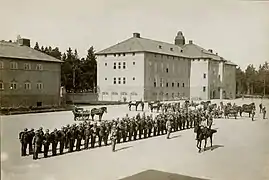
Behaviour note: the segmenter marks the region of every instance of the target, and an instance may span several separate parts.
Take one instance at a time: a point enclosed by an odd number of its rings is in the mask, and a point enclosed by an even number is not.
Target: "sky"
[[[142,37],[172,43],[178,31],[182,31],[187,41],[191,40],[195,43],[207,49],[212,49],[225,59],[230,60],[237,64],[243,69],[249,64],[253,64],[257,67],[267,61],[269,61],[269,1],[231,0],[167,0],[165,1],[149,0],[78,0],[74,1],[58,0],[0,0],[1,4],[0,9],[0,18],[1,22],[0,31],[0,40],[15,40],[18,35],[22,37],[31,39],[31,46],[35,46],[35,42],[39,42],[40,45],[58,47],[63,52],[70,47],[73,49],[77,48],[80,57],[85,57],[90,46],[94,47],[97,52],[131,37],[134,32],[140,33]]]

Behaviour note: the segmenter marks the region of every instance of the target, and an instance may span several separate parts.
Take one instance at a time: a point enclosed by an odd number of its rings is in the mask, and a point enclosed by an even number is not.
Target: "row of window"
[[[117,64],[115,61],[113,64],[113,69],[117,69],[117,66],[119,70],[120,68],[121,70],[121,66],[123,69],[126,69],[126,62],[121,62],[123,63],[119,62],[118,61],[118,67]],[[133,62],[133,65],[135,65],[135,62]],[[105,63],[105,66],[107,66],[107,63]]]
[[[111,95],[120,95],[118,94],[123,95],[128,95],[128,93],[126,92],[119,92],[121,93],[115,92],[111,92]],[[135,95],[139,95],[135,92],[131,92],[130,95],[137,96]],[[109,93],[107,92],[102,92],[102,95],[109,95]]]
[[[163,87],[164,84],[162,80],[160,82],[160,87]],[[154,87],[157,87],[157,83],[155,79],[154,82]],[[171,85],[173,87],[175,87],[176,83],[172,82]],[[169,87],[169,83],[167,81],[166,86],[167,87]],[[180,83],[177,83],[177,87],[180,87]],[[186,84],[182,83],[182,87],[185,87],[185,85]]]
[[[121,84],[121,78],[122,80],[122,84],[126,84],[126,79],[127,78],[123,77],[124,78],[118,77],[118,84]],[[113,84],[117,84],[117,79],[115,76],[113,79]],[[134,81],[134,78],[133,79]]]
[[[113,54],[115,58],[117,55],[118,57],[122,55],[122,56],[125,56],[126,55],[126,53],[118,53],[118,54]],[[135,56],[135,53],[133,52],[132,55]],[[107,57],[107,54],[105,54],[104,56]],[[128,54],[128,53],[127,53]]]
[[[18,83],[16,82],[11,82],[9,88],[11,90],[16,90],[20,87],[18,87]],[[25,82],[24,85],[24,89],[27,90],[31,90],[32,88],[32,84],[29,82]],[[40,90],[44,88],[43,83],[39,83],[41,82],[37,83],[36,84],[36,89]],[[0,82],[0,90],[4,90],[5,89],[4,84],[3,82]]]
[[[18,63],[16,62],[10,62],[10,69],[19,69],[18,67]],[[32,68],[30,63],[24,63],[24,70],[31,70]],[[36,65],[35,69],[38,70],[43,70],[43,68],[42,64],[36,64]],[[0,69],[4,69],[4,62],[2,61],[0,61]]]

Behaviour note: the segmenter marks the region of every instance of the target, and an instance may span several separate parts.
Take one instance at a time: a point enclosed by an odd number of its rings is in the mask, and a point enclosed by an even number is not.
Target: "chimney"
[[[193,41],[191,40],[189,40],[189,44],[193,44]]]
[[[19,39],[18,37],[17,41],[19,45],[26,46],[30,47],[30,39],[22,38]]]
[[[133,33],[133,37],[138,38],[140,38],[140,33]]]
[[[213,53],[213,50],[212,49],[208,49],[209,52],[212,53]]]

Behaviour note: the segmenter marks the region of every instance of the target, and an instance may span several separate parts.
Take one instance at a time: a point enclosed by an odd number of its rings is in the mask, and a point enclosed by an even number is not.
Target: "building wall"
[[[2,106],[37,106],[37,102],[41,102],[42,106],[45,105],[52,105],[57,106],[60,102],[60,97],[61,75],[61,64],[59,63],[40,61],[29,60],[13,59],[1,58],[0,61],[4,63],[4,68],[0,70],[0,80],[4,85],[4,89],[0,90],[1,96],[1,102]],[[18,66],[18,69],[10,69],[10,62],[16,62]],[[14,82],[17,84],[17,89],[11,89],[11,83]],[[41,64],[43,68],[42,70],[37,70],[36,68],[38,64]],[[31,68],[25,71],[25,63],[29,64]],[[37,89],[37,83],[42,83],[42,89]],[[31,84],[29,89],[25,88],[25,83]]]
[[[99,90],[99,101],[123,101],[126,97],[126,101],[133,100],[144,100],[144,53],[124,53],[126,54],[120,53],[115,54],[106,55],[97,55],[97,83]],[[121,84],[118,83],[118,78],[121,78]],[[116,63],[116,69],[114,69],[114,63]],[[116,78],[116,84],[114,84],[114,78]],[[125,84],[123,84],[123,78],[125,78]],[[119,63],[121,63],[121,67],[119,70]],[[123,66],[124,61],[125,63],[125,70]]]
[[[209,62],[208,60],[200,59],[196,59],[191,61],[191,66],[190,85],[190,98],[193,99],[201,99],[206,100],[204,99],[209,99],[209,87],[208,89],[209,82],[208,78],[209,66]],[[206,76],[204,79],[204,74],[206,74]],[[203,89],[205,86],[205,91],[203,91]]]
[[[190,62],[188,59],[152,53],[146,53],[145,56],[145,86],[145,100],[173,100],[184,97],[189,97],[189,93],[190,71]]]
[[[220,63],[217,61],[212,60],[210,61],[209,62],[209,69],[208,73],[209,89],[209,95],[210,99],[220,99],[220,72],[221,74],[220,70],[221,70],[219,66],[220,66]]]
[[[236,66],[227,64],[224,64],[224,68],[223,81],[223,98],[228,99],[235,99],[236,95]]]

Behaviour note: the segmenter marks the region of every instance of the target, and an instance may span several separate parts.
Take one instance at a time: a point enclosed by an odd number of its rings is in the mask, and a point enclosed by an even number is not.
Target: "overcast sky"
[[[65,0],[1,0],[0,13],[1,24],[0,31],[0,39],[9,40],[15,40],[18,34],[22,37],[30,38],[32,47],[37,40],[40,45],[51,46],[58,46],[63,53],[68,47],[77,48],[80,56],[85,56],[88,48],[92,45],[98,51],[131,37],[133,32],[140,32],[142,37],[153,39],[166,42],[174,43],[174,37],[180,29],[185,36],[186,40],[193,40],[193,42],[207,49],[212,49],[220,55],[227,59],[232,61],[244,68],[247,64],[252,63],[256,66],[269,60],[269,2],[263,1],[213,0],[166,0],[164,1],[150,0],[78,0],[69,2]]]

